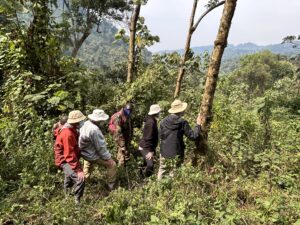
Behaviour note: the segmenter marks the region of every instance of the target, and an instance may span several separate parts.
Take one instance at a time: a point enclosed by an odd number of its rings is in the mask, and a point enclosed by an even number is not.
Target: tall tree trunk
[[[179,71],[178,73],[175,91],[174,96],[174,98],[177,98],[180,92],[181,84],[182,80],[185,70],[185,63],[187,60],[188,55],[190,48],[190,46],[192,35],[194,31],[193,27],[194,23],[195,14],[197,7],[198,0],[194,0],[194,2],[190,19],[190,21],[186,43],[184,51],[184,53],[181,58]]]
[[[226,0],[225,3],[219,28],[216,40],[215,39],[214,47],[210,61],[206,80],[205,87],[199,114],[197,120],[201,126],[204,139],[207,140],[207,136],[209,127],[212,117],[212,109],[214,96],[217,84],[218,77],[222,56],[225,49],[227,45],[227,40],[232,20],[236,6],[237,0]],[[201,148],[206,148],[205,143],[205,141],[201,141],[198,146],[201,151]]]
[[[188,54],[190,50],[191,39],[194,32],[197,28],[199,24],[202,20],[207,14],[216,8],[224,4],[225,2],[226,1],[217,2],[219,3],[213,5],[206,10],[198,19],[194,25],[195,12],[197,8],[197,6],[198,0],[194,0],[194,2],[190,19],[189,29],[184,52],[183,56],[181,57],[180,66],[177,78],[176,86],[174,94],[174,98],[176,98],[178,97],[180,93],[182,80],[185,72],[185,67],[184,69],[185,64],[188,59]]]
[[[135,71],[135,49],[136,31],[136,26],[139,16],[140,12],[141,4],[137,4],[139,5],[136,5],[133,11],[130,22],[130,38],[129,42],[128,59],[128,66],[127,83],[131,83],[132,82]]]

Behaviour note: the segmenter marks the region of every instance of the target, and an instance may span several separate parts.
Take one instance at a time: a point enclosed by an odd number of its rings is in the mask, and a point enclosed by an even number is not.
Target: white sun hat
[[[148,115],[153,115],[157,114],[161,112],[161,109],[159,105],[157,104],[153,104],[155,105],[151,105],[150,108]]]
[[[96,122],[101,121],[106,121],[109,117],[103,110],[99,109],[95,109],[94,111],[93,109],[93,113],[88,115],[88,118],[91,120]]]
[[[179,100],[175,100],[171,105],[171,108],[167,111],[170,113],[178,113],[183,112],[185,111],[187,107],[187,103],[185,102],[183,102]]]
[[[82,112],[78,110],[73,110],[75,111],[72,111],[69,113],[67,123],[72,124],[78,123],[86,119],[86,118],[85,114],[84,116]]]

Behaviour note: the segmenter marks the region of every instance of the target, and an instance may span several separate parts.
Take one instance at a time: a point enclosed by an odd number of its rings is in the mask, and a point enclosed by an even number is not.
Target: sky
[[[228,40],[229,44],[238,44],[252,42],[261,45],[273,44],[280,43],[283,37],[290,35],[300,35],[300,0],[238,0],[236,9],[231,28]],[[152,35],[158,35],[161,41],[148,49],[152,51],[169,50],[184,48],[193,1],[194,0],[148,0],[148,2],[141,10],[141,14],[146,20],[146,24],[150,30]],[[212,45],[216,37],[223,7],[222,6],[213,11],[204,18],[193,35],[191,47],[207,45]],[[208,0],[199,0],[196,16],[197,19],[205,10],[204,6]]]

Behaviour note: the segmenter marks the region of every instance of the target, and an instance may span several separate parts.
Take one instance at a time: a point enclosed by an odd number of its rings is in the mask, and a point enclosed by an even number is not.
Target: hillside
[[[293,44],[288,43],[282,44],[275,44],[267,45],[263,46],[254,44],[255,43],[247,43],[235,45],[229,44],[227,48],[226,47],[225,52],[223,56],[223,60],[233,59],[234,58],[238,58],[244,55],[251,54],[253,54],[264,50],[268,50],[272,52],[272,53],[286,55],[293,55],[300,54],[300,48],[293,48]],[[205,52],[209,52],[209,54],[212,50],[213,48],[212,44],[207,46],[193,47],[192,50],[197,54],[201,54]],[[180,53],[181,54],[183,53],[184,49],[179,49],[175,50],[165,50],[157,52],[158,53],[162,54],[163,53],[168,53],[176,51]]]
[[[109,67],[116,64],[122,64],[127,63],[128,51],[128,44],[121,41],[116,41],[115,36],[118,30],[112,23],[104,21],[100,27],[100,32],[94,31],[87,39],[83,44],[79,51],[78,57],[82,60],[85,65],[92,69],[101,69]],[[151,56],[151,52],[146,50],[143,55],[148,62]]]

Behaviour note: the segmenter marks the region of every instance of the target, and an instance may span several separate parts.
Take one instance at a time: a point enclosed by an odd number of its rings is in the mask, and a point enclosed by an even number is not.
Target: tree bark
[[[207,141],[207,135],[209,127],[212,117],[212,113],[213,101],[216,88],[221,61],[224,50],[227,45],[227,40],[232,20],[236,6],[237,0],[226,0],[225,3],[219,28],[216,40],[215,39],[214,47],[210,61],[205,86],[204,92],[197,121],[201,125],[203,136]],[[199,145],[200,148],[204,146]]]
[[[89,29],[87,29],[83,34],[79,40],[74,40],[74,46],[72,51],[71,56],[75,58],[77,55],[80,48],[84,42],[88,37],[91,33],[91,30]]]
[[[190,46],[192,35],[194,30],[193,29],[195,14],[197,8],[198,0],[194,0],[189,26],[188,33],[185,46],[184,53],[181,58],[179,71],[178,73],[175,91],[174,96],[174,98],[177,98],[180,92],[181,86],[181,84],[185,70],[185,63],[187,59],[190,48]]]
[[[181,89],[181,85],[183,77],[185,72],[185,67],[184,69],[185,64],[188,59],[188,54],[190,50],[190,47],[192,36],[194,32],[197,28],[199,24],[206,15],[213,10],[218,7],[224,4],[225,2],[226,1],[222,1],[211,7],[206,10],[199,18],[194,25],[195,12],[197,7],[198,0],[194,0],[194,2],[190,19],[189,29],[183,56],[181,57],[180,66],[177,78],[176,86],[174,94],[174,98],[176,98],[179,96]]]
[[[137,4],[139,5],[136,5],[133,11],[130,22],[130,37],[129,41],[128,60],[128,66],[127,83],[131,83],[133,79],[135,71],[135,49],[136,31],[136,26],[139,16],[140,12],[141,4]]]
[[[87,7],[86,12],[87,10],[86,21],[87,25],[84,30],[81,37],[79,39],[75,31],[73,34],[73,38],[74,40],[71,39],[70,41],[72,44],[73,50],[72,48],[71,56],[75,58],[77,55],[79,50],[84,42],[88,37],[91,34],[93,27],[92,17],[95,15],[91,12],[89,7]],[[72,8],[69,1],[65,0],[63,2],[63,6],[66,6],[66,8],[71,15],[70,18],[72,23],[72,27],[76,29],[76,23],[74,19]]]

